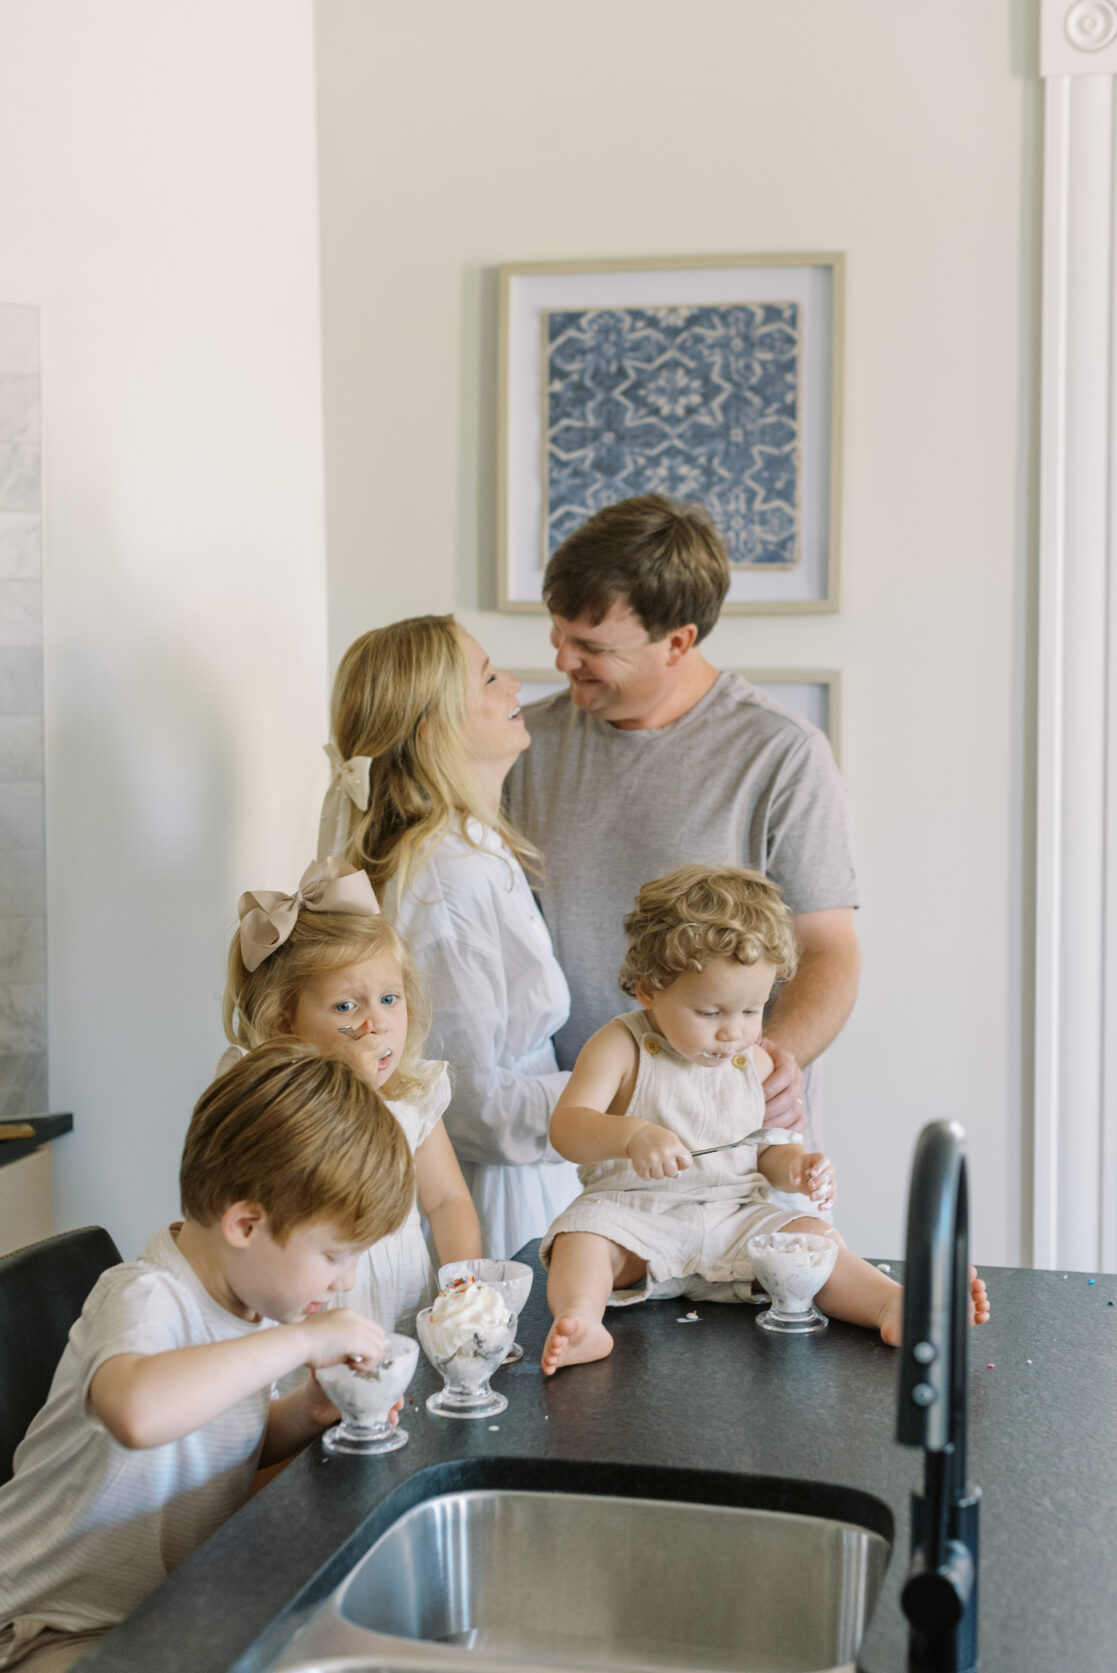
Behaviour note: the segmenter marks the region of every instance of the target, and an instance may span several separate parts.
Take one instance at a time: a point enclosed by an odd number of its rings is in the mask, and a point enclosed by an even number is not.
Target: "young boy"
[[[413,1167],[407,1140],[383,1100],[347,1062],[288,1038],[258,1048],[214,1082],[198,1101],[187,1135],[180,1174],[183,1221],[155,1233],[141,1257],[103,1273],[73,1328],[46,1401],[16,1453],[14,1478],[0,1489],[0,1667],[60,1673],[130,1611],[249,1497],[255,1470],[300,1448],[339,1416],[312,1376],[283,1400],[269,1398],[274,1381],[298,1366],[322,1367],[346,1359],[376,1362],[384,1348],[381,1326],[347,1309],[329,1308],[331,1296],[352,1286],[357,1259],[372,1242],[400,1227],[414,1198]]]
[[[629,945],[619,984],[641,1007],[608,1023],[586,1042],[552,1116],[550,1138],[558,1152],[579,1163],[584,1192],[552,1225],[540,1249],[549,1266],[548,1301],[555,1318],[542,1355],[543,1372],[607,1356],[614,1343],[603,1322],[604,1308],[666,1295],[728,1301],[751,1297],[752,1270],[746,1243],[757,1233],[780,1231],[837,1235],[825,1220],[771,1202],[770,1189],[801,1194],[819,1208],[829,1208],[835,1193],[830,1158],[793,1143],[765,1142],[763,1082],[773,1065],[761,1045],[763,1010],[775,982],[794,973],[796,954],[791,918],[776,886],[756,872],[690,864],[644,886],[624,923]],[[835,1266],[815,1301],[831,1316],[879,1329],[884,1341],[898,1343],[902,1326],[901,1289],[891,1278],[852,1254],[840,1240]],[[983,1282],[972,1274],[972,1303],[977,1320],[989,1317]],[[752,1145],[735,1143],[756,1131]]]

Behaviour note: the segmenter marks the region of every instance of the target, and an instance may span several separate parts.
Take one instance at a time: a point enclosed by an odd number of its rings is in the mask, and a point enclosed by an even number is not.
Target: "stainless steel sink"
[[[732,1670],[736,1673],[812,1673],[852,1666],[883,1579],[890,1547],[882,1535],[854,1522],[777,1510],[594,1493],[520,1491],[500,1488],[441,1493],[407,1509],[378,1539],[292,1642],[276,1668],[458,1669],[460,1673],[481,1673],[482,1668],[527,1668]]]

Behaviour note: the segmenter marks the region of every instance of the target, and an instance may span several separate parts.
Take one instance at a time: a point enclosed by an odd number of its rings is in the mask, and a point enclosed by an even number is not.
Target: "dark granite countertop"
[[[610,1313],[617,1346],[609,1359],[543,1380],[537,1358],[549,1322],[542,1279],[538,1276],[518,1331],[526,1358],[497,1374],[510,1406],[494,1423],[446,1422],[422,1409],[438,1379],[421,1358],[404,1420],[412,1439],[402,1451],[380,1459],[326,1459],[315,1442],[80,1664],[91,1673],[257,1673],[377,1536],[411,1501],[470,1482],[470,1471],[491,1463],[509,1485],[579,1486],[579,1467],[615,1468],[622,1492],[625,1466],[677,1471],[677,1497],[701,1497],[702,1475],[778,1478],[855,1490],[882,1502],[895,1523],[895,1553],[857,1665],[870,1673],[899,1673],[906,1667],[906,1635],[897,1597],[907,1566],[909,1495],[921,1483],[921,1455],[894,1442],[897,1355],[868,1333],[839,1323],[817,1338],[771,1338],[756,1329],[752,1307],[700,1304],[698,1324],[677,1323],[692,1303],[667,1302]],[[994,1320],[974,1333],[971,1359],[970,1476],[981,1489],[980,1673],[1112,1673],[1117,1652],[1117,1282],[1113,1276],[987,1268]]]
[[[31,1154],[44,1144],[73,1130],[73,1117],[71,1113],[34,1115],[14,1114],[0,1118],[0,1168]],[[5,1127],[13,1136],[2,1136]],[[22,1129],[31,1129],[26,1134]]]

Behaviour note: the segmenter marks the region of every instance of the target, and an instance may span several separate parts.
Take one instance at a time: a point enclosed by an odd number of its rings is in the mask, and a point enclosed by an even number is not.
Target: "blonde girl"
[[[446,1065],[420,1058],[428,1017],[406,947],[379,910],[366,874],[330,857],[307,868],[293,896],[267,892],[245,893],[239,903],[240,926],[230,946],[223,1014],[226,1035],[235,1047],[247,1050],[283,1035],[293,1035],[348,1058],[384,1097],[410,1143],[414,1157],[417,1198],[402,1229],[374,1244],[360,1260],[355,1288],[346,1303],[376,1319],[387,1330],[411,1328],[416,1311],[432,1299],[437,1283],[418,1210],[425,1214],[439,1263],[477,1257],[482,1250],[478,1220],[442,1119],[451,1095]]]
[[[482,648],[451,616],[424,616],[367,632],[342,658],[334,686],[329,754],[335,773],[324,807],[319,851],[339,853],[366,872],[394,923],[406,937],[431,1000],[436,1049],[450,1064],[455,1094],[447,1125],[479,1212],[486,1255],[504,1259],[541,1233],[578,1191],[577,1173],[548,1143],[549,1119],[568,1076],[558,1069],[551,1038],[569,1015],[569,992],[523,868],[538,858],[501,814],[501,789],[510,767],[530,742],[520,711],[518,679],[493,667]]]

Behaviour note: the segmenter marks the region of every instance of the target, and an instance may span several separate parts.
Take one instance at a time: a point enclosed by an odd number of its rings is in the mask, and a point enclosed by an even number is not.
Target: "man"
[[[697,648],[714,626],[729,585],[728,559],[706,510],[649,494],[619,502],[597,513],[563,543],[548,563],[542,592],[552,617],[556,667],[569,678],[569,691],[532,705],[524,712],[532,742],[507,780],[507,811],[512,821],[544,854],[539,899],[572,994],[571,1019],[555,1039],[559,1065],[569,1069],[588,1036],[627,1006],[616,980],[624,949],[622,921],[639,886],[685,862],[732,863],[760,870],[779,885],[794,916],[800,959],[796,975],[778,993],[766,1018],[765,1041],[776,1067],[766,1086],[766,1122],[818,1134],[818,1103],[802,1073],[841,1031],[855,1001],[861,958],[853,920],[857,893],[848,842],[843,790],[825,737],[737,675],[717,671]]]

